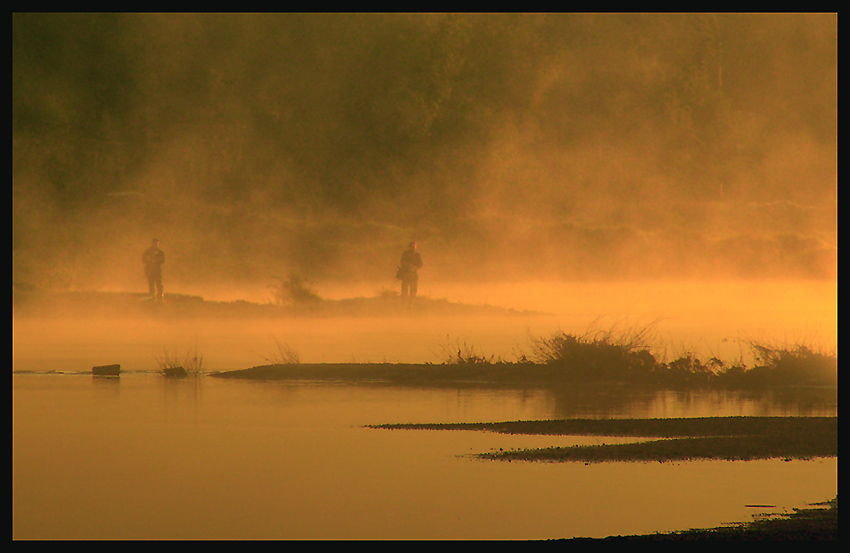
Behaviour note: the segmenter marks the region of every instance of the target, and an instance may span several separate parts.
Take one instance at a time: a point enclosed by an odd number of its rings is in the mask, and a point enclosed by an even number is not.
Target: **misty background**
[[[13,288],[146,291],[140,256],[153,236],[163,241],[166,293],[212,284],[263,283],[293,273],[315,284],[363,281],[393,284],[398,258],[410,239],[419,242],[428,280],[747,278],[835,279],[837,263],[837,14],[30,14],[12,15]]]

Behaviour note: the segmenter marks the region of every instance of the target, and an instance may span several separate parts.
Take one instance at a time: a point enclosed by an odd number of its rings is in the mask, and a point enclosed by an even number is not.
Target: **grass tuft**
[[[203,357],[198,351],[197,345],[194,349],[181,356],[167,350],[165,350],[161,356],[155,358],[157,364],[162,372],[167,376],[175,377],[198,376],[202,373],[203,363]]]
[[[300,364],[300,357],[298,353],[291,348],[288,344],[275,340],[277,351],[270,357],[264,358],[267,363],[274,365],[285,365]]]

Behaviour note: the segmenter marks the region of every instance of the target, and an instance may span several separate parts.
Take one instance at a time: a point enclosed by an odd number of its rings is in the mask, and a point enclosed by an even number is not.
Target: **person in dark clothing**
[[[418,252],[416,242],[411,241],[407,250],[403,252],[400,262],[400,266],[397,273],[397,278],[401,279],[401,297],[412,301],[416,296],[418,289],[418,270],[424,265],[421,256]]]
[[[151,298],[157,301],[162,301],[163,294],[162,273],[161,267],[165,260],[164,252],[159,247],[159,240],[154,238],[150,247],[144,252],[142,260],[145,266],[145,274],[148,280],[149,286],[149,291]]]

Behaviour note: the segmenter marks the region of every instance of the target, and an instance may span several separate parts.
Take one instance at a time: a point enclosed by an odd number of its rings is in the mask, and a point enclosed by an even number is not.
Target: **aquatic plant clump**
[[[267,365],[215,374],[227,378],[283,379],[298,378],[386,381],[395,383],[445,385],[461,383],[550,386],[597,385],[617,384],[666,389],[706,388],[759,389],[774,387],[837,387],[837,356],[802,344],[779,347],[750,341],[756,365],[747,367],[742,357],[731,364],[713,356],[705,362],[692,352],[687,352],[670,361],[660,360],[652,351],[665,350],[654,336],[654,322],[648,325],[602,329],[595,322],[584,333],[569,333],[559,330],[547,336],[528,336],[532,352],[514,351],[515,361],[509,361],[483,352],[465,340],[445,338],[436,354],[441,363],[302,363],[299,354],[287,344],[277,342],[277,353],[265,359]]]
[[[163,354],[155,359],[158,366],[165,376],[178,378],[190,376],[197,376],[201,374],[203,369],[203,357],[198,351],[197,346],[182,357],[166,350]]]
[[[688,352],[669,362],[659,361],[651,352],[651,342],[653,324],[618,332],[616,328],[605,330],[592,327],[583,334],[556,332],[547,337],[530,337],[533,362],[558,368],[563,379],[567,381],[618,381],[673,386],[715,385],[738,386],[767,385],[837,385],[837,355],[815,351],[811,347],[802,344],[780,347],[750,341],[757,365],[746,367],[742,361],[729,365],[714,356],[704,363],[693,353]]]
[[[791,347],[778,347],[755,343],[750,343],[759,364],[749,370],[751,378],[784,383],[799,383],[820,384],[837,382],[837,356],[826,353],[814,351],[808,346],[801,344]]]
[[[616,343],[611,341],[608,336],[590,338],[560,332],[548,338],[541,338],[535,342],[537,358],[546,364],[562,367],[566,377],[607,379],[613,377],[631,377],[652,372],[657,363],[648,348],[637,347],[632,344]]]
[[[440,355],[444,364],[472,365],[479,364],[490,364],[496,362],[494,354],[488,357],[477,352],[476,348],[465,341],[457,339],[456,344],[453,345],[450,338],[446,337],[445,341],[440,345],[441,351]]]

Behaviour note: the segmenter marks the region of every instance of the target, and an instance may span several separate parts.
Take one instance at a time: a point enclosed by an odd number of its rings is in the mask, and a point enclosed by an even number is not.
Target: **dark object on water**
[[[92,374],[95,376],[120,376],[120,364],[111,364],[113,365],[96,366],[92,368]]]
[[[182,367],[168,367],[163,369],[164,374],[166,377],[179,378],[183,378],[187,377],[187,371]]]

